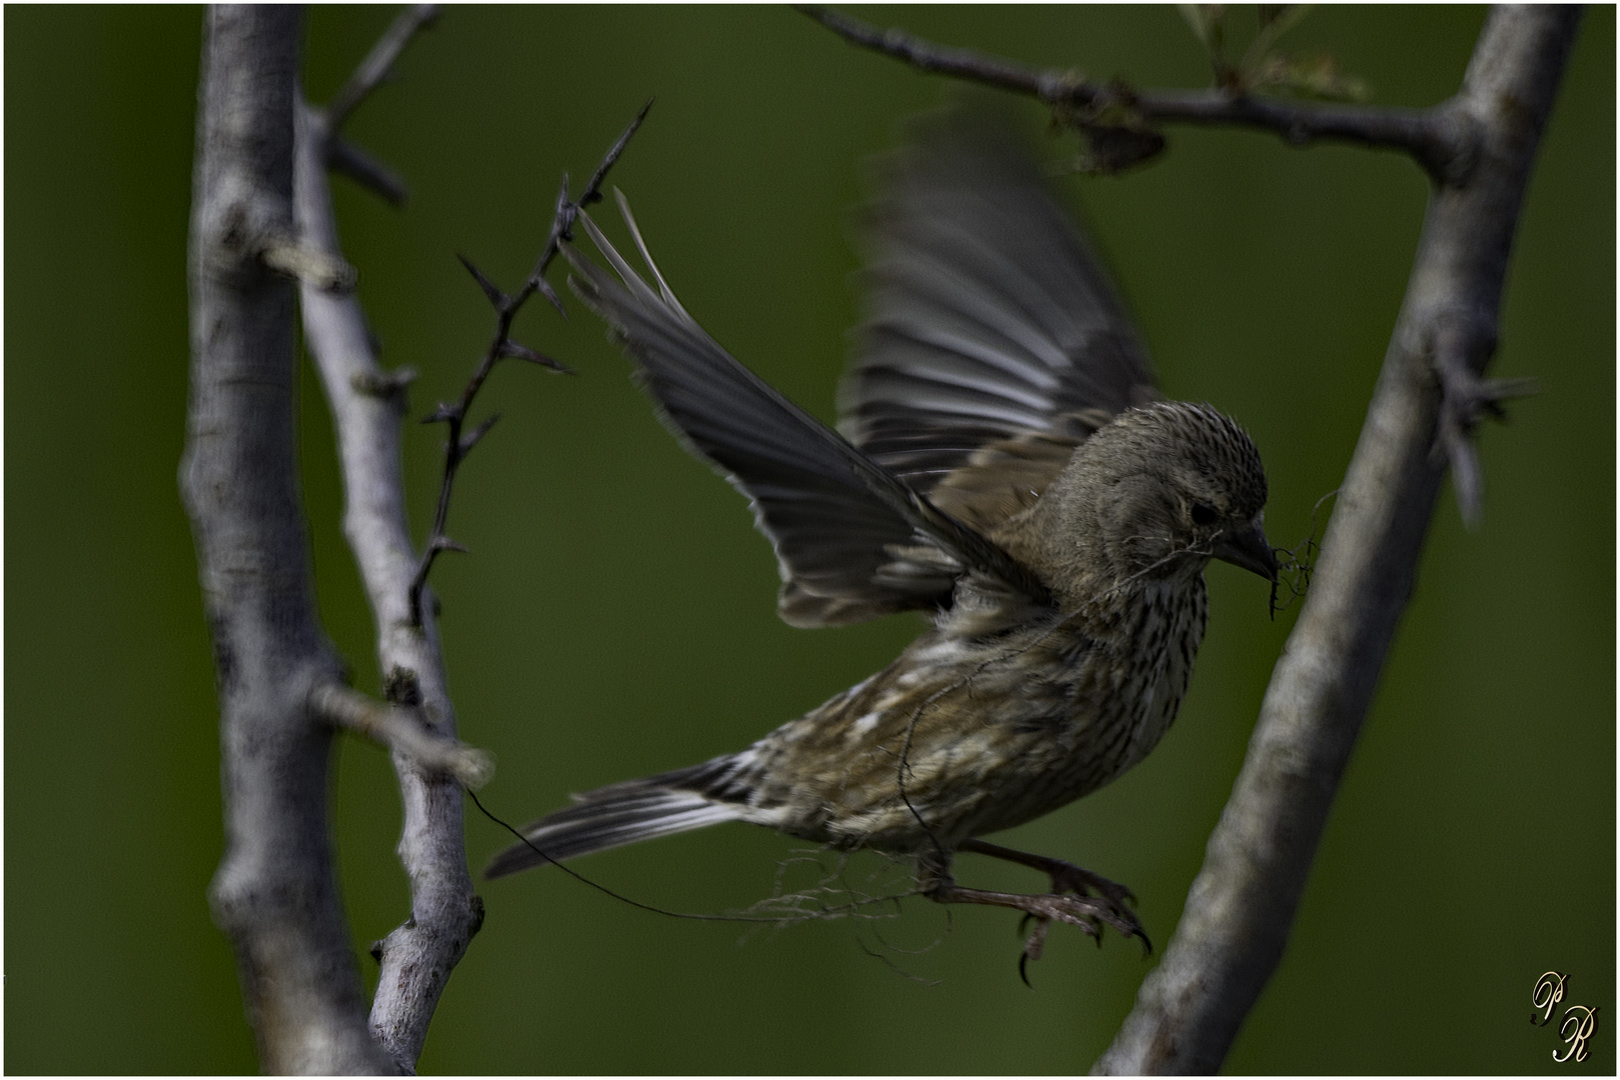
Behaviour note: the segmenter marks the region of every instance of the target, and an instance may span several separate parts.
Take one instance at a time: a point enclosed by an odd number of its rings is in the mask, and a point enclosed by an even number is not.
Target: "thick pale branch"
[[[897,28],[883,29],[823,7],[802,5],[798,9],[853,44],[899,59],[921,71],[954,77],[1026,95],[1075,112],[1081,125],[1115,112],[1146,126],[1163,123],[1240,126],[1272,131],[1295,146],[1324,138],[1404,151],[1420,162],[1438,181],[1459,182],[1474,161],[1474,132],[1463,118],[1444,108],[1427,110],[1302,103],[1271,98],[1256,98],[1224,90],[1183,91],[1131,90],[1090,80],[1073,71],[1035,68],[1010,59],[932,43]]]
[[[1177,930],[1159,967],[1144,981],[1134,1010],[1095,1069],[1109,1073],[1214,1072],[1285,949],[1288,933],[1334,794],[1372,697],[1388,647],[1412,590],[1419,556],[1444,473],[1431,451],[1441,422],[1443,396],[1437,366],[1442,355],[1477,379],[1494,349],[1504,277],[1523,194],[1579,18],[1574,8],[1536,7],[1493,9],[1477,45],[1456,104],[1482,132],[1479,161],[1466,184],[1435,189],[1409,286],[1357,447],[1327,531],[1309,595],[1269,687],[1242,772],[1214,833]]]
[[[293,291],[290,281],[266,265],[265,254],[292,233],[291,171],[299,18],[296,10],[276,7],[215,7],[207,15],[189,256],[192,380],[181,488],[192,521],[219,685],[227,849],[210,891],[215,918],[233,940],[248,1013],[257,1036],[262,1066],[267,1073],[371,1073],[388,1069],[367,1028],[362,984],[353,958],[333,866],[326,812],[330,733],[306,707],[310,689],[340,670],[317,624],[305,547],[306,527],[296,483]]]
[[[305,286],[301,296],[306,341],[321,377],[333,415],[346,500],[344,524],[377,624],[379,661],[390,702],[427,718],[438,743],[453,743],[456,727],[430,604],[418,621],[409,601],[417,561],[408,534],[401,452],[406,376],[381,370],[358,299]],[[415,747],[396,742],[394,761],[401,787],[404,820],[399,853],[412,885],[411,915],[374,949],[382,968],[371,1012],[371,1030],[400,1068],[413,1069],[443,987],[482,922],[483,908],[466,871],[461,790],[455,780],[420,766]],[[297,223],[303,243],[337,257],[339,246],[327,175],[330,132],[323,116],[301,106],[295,184]],[[390,727],[391,738],[412,740],[401,726]]]

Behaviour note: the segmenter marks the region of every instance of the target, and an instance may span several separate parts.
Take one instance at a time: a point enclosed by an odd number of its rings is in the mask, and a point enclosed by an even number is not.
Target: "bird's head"
[[[1087,594],[1102,584],[1197,575],[1210,558],[1219,558],[1275,582],[1278,566],[1262,527],[1267,488],[1262,462],[1252,440],[1235,422],[1207,405],[1162,402],[1126,410],[1083,442],[1038,503],[1018,546],[1032,545],[1036,568],[1061,592]]]

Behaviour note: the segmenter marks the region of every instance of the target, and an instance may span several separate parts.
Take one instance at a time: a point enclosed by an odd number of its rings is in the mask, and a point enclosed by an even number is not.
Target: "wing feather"
[[[869,264],[864,276],[868,317],[857,338],[857,356],[840,390],[840,431],[901,480],[981,529],[1033,502],[1086,436],[1118,412],[1157,397],[1145,351],[1102,269],[1070,215],[1059,206],[1006,115],[986,109],[959,108],[925,126],[919,142],[885,168],[879,197],[864,217]],[[1011,457],[1018,460],[1016,498],[997,473]]]
[[[637,364],[637,377],[656,403],[661,418],[688,450],[713,465],[753,502],[757,525],[774,544],[783,581],[779,610],[794,625],[825,625],[851,622],[894,611],[946,606],[959,579],[972,573],[983,585],[1043,604],[1049,597],[1035,575],[987,538],[941,511],[848,441],[778,393],[719,346],[684,310],[653,263],[622,195],[619,205],[657,287],[655,291],[630,265],[587,216],[580,223],[613,271],[599,266],[570,245],[564,249],[574,272],[569,281],[580,298],[607,321]]]

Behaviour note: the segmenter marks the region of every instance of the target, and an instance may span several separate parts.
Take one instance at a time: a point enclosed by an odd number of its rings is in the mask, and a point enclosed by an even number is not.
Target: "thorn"
[[[466,554],[471,554],[469,549],[448,537],[441,536],[433,538],[429,546],[435,551],[447,551]]]
[[[517,343],[508,340],[500,343],[500,356],[504,358],[513,358],[523,360],[562,374],[578,374],[571,367]]]
[[[564,170],[554,208],[554,221],[555,237],[558,242],[573,242],[572,226],[576,218],[578,208],[569,198],[570,174]]]
[[[568,319],[568,313],[555,289],[542,277],[535,279],[535,287],[553,306],[564,319]],[[572,239],[564,233],[560,238],[567,239]]]
[[[459,410],[457,406],[441,402],[433,412],[423,417],[420,423],[427,424],[449,421],[456,418],[459,414]]]
[[[464,256],[458,254],[457,257],[478,283],[493,306],[498,310],[504,310],[510,299],[504,292],[491,281],[473,264]]]
[[[610,168],[614,165],[632,137],[646,118],[656,99],[650,98],[612,146],[599,165],[578,205],[585,208],[603,199],[599,188]]]
[[[460,443],[460,451],[463,456],[469,453],[488,432],[500,418],[500,413],[495,413],[461,438]]]

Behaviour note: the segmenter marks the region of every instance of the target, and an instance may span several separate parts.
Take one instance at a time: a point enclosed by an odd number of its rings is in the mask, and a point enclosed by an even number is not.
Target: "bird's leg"
[[[1100,941],[1100,922],[1108,924],[1126,936],[1137,936],[1151,949],[1140,923],[1121,903],[1129,891],[1069,864],[1030,856],[969,839],[959,850],[1002,856],[1052,873],[1055,892],[1044,894],[1017,894],[958,886],[950,872],[949,856],[929,855],[919,862],[919,886],[924,895],[939,903],[971,903],[1012,908],[1036,920],[1037,926],[1026,942],[1020,965],[1021,972],[1028,960],[1039,959],[1049,926],[1053,919],[1076,926]],[[1102,891],[1102,898],[1091,897],[1086,886]],[[1076,872],[1059,878],[1062,868]],[[1077,895],[1063,895],[1068,890]]]

